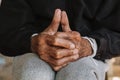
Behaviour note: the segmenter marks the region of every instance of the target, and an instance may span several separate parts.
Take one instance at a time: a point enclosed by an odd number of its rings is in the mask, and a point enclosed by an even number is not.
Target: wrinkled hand
[[[73,43],[74,43],[75,47],[76,48],[72,49],[65,47],[68,49],[64,49],[67,51],[61,50],[59,51],[61,52],[56,53],[58,52],[53,53],[52,57],[58,59],[57,61],[57,65],[55,66],[62,65],[60,66],[65,65],[69,63],[77,60],[83,57],[84,57],[88,56],[92,54],[92,49],[90,44],[89,41],[81,37],[80,33],[76,31],[72,31],[70,28],[68,19],[67,15],[65,11],[62,11],[61,22],[63,32],[59,32],[55,33],[55,37],[60,38],[64,40],[67,40]],[[62,45],[55,44],[58,43],[63,42],[54,38],[50,38],[52,39],[49,39],[49,44],[53,46],[57,46],[64,47],[62,43]],[[67,41],[63,41],[66,42],[63,44],[67,43]],[[58,71],[60,69],[59,67]],[[73,50],[75,51],[72,51]]]
[[[61,21],[62,27],[63,32],[59,33],[61,32],[55,34],[57,34],[57,37],[61,37],[74,43],[75,45],[75,49],[78,49],[79,58],[77,59],[88,56],[92,54],[92,50],[91,45],[88,40],[81,37],[80,33],[76,31],[72,31],[70,28],[68,19],[67,15],[65,11],[62,12],[62,17]]]
[[[82,38],[78,32],[72,31],[71,30],[69,26],[69,23],[66,12],[62,11],[61,13],[61,10],[57,9],[55,12],[52,22],[45,31],[44,31],[38,35],[33,37],[31,41],[32,51],[36,53],[40,56],[40,58],[49,63],[55,71],[57,71],[61,69],[61,68],[65,66],[69,63],[78,59],[82,57],[87,56],[91,54],[92,50],[88,41]],[[57,32],[60,22],[62,25],[63,32]]]
[[[72,54],[76,52],[76,50],[74,50],[75,46],[73,43],[68,40],[63,39],[55,36],[56,31],[57,32],[61,19],[61,10],[57,9],[55,12],[54,17],[51,24],[48,27],[48,28],[43,31],[43,32],[36,36],[32,37],[31,44],[31,48],[33,52],[37,53],[40,57],[42,59],[47,62],[51,65],[53,69],[57,71],[58,70],[66,65],[65,62],[68,62],[66,58],[62,58],[67,55],[67,56]],[[50,40],[54,40],[54,42],[56,46],[51,46],[49,42]],[[68,49],[74,49],[72,50],[66,50]],[[57,55],[58,54],[60,55]],[[53,57],[54,56],[56,57]],[[61,58],[63,59],[60,59]]]

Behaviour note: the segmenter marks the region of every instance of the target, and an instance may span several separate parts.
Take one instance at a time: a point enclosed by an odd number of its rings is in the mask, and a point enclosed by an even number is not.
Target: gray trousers
[[[20,56],[18,56],[14,58],[13,77],[13,80],[105,80],[104,77],[105,79],[106,65],[106,64],[100,61],[94,59],[90,57],[86,57],[78,60],[74,62],[72,62],[68,65],[60,70],[61,71],[55,72],[54,72],[50,66],[45,62],[42,60],[36,55],[32,53],[30,53]]]

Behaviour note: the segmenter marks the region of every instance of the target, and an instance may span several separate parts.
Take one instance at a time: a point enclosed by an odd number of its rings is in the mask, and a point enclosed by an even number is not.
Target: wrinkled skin
[[[37,35],[33,37],[32,36],[31,44],[31,48],[33,52],[38,54],[40,58],[49,64],[50,64],[51,67],[56,71],[60,70],[62,68],[67,65],[71,62],[75,61],[83,57],[88,56],[92,54],[92,49],[90,44],[89,41],[81,37],[80,33],[75,31],[72,31],[70,28],[68,19],[67,15],[65,11],[61,11],[60,9],[56,9],[55,12],[53,19],[51,23],[48,27],[49,28],[45,29],[42,33],[39,33],[39,35]],[[58,28],[61,23],[63,32],[58,32]]]

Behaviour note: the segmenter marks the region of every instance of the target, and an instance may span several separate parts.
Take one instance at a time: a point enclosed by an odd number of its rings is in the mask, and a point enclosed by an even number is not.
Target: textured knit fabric
[[[55,72],[54,72],[50,66],[45,62],[37,57],[37,55],[30,53],[28,54],[26,54],[21,56],[15,57],[14,61],[14,65],[13,72],[14,70],[13,74],[14,73],[13,79],[14,78],[13,80],[104,80],[105,76],[106,68],[106,64],[100,61],[94,59],[90,57],[86,57],[78,60],[78,61],[73,62],[68,65],[60,70],[61,71]]]

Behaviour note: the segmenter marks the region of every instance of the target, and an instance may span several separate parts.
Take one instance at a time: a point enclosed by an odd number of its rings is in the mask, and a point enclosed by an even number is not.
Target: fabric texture
[[[36,54],[30,53],[26,54],[21,56],[15,57],[14,62],[13,78],[15,78],[12,80],[104,80],[105,76],[105,74],[107,66],[106,64],[100,61],[94,59],[90,57],[86,57],[79,60],[71,63],[59,71],[58,72],[54,72],[51,68],[47,63],[40,59],[39,58]]]

